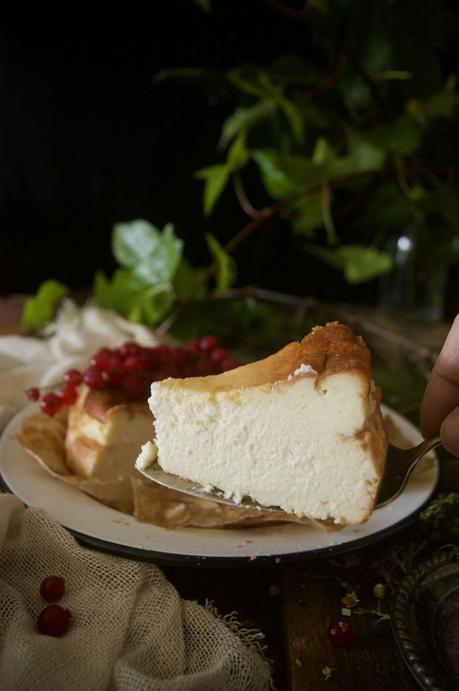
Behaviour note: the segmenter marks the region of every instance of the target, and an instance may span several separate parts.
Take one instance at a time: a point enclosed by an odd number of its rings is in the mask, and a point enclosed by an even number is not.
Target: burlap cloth
[[[16,497],[0,494],[0,690],[5,691],[88,691],[107,689],[138,691],[162,690],[230,691],[266,689],[270,687],[270,666],[257,651],[204,607],[182,599],[156,566],[102,554],[83,548],[60,526],[42,510],[25,508]],[[72,367],[84,367],[88,357],[101,345],[115,346],[133,338],[145,344],[154,344],[154,337],[143,327],[130,324],[110,313],[90,308],[80,310],[69,304],[65,308],[47,340],[9,336],[0,338],[0,426],[25,403],[24,389],[30,386],[50,384],[60,379],[64,371]],[[64,576],[67,589],[62,604],[70,610],[73,618],[68,633],[60,638],[41,635],[36,630],[37,616],[44,605],[38,593],[42,578],[54,574]]]

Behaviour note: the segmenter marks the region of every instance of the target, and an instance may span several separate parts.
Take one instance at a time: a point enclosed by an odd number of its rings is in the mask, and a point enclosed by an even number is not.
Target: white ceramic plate
[[[143,559],[203,565],[272,562],[299,560],[313,556],[345,552],[378,540],[400,529],[416,515],[429,500],[435,490],[439,477],[439,464],[436,458],[427,458],[413,475],[401,496],[389,505],[375,511],[370,519],[362,525],[349,527],[331,533],[295,524],[286,524],[247,529],[209,529],[187,528],[168,530],[153,525],[136,522],[134,518],[107,507],[81,492],[51,476],[20,446],[15,437],[23,418],[35,408],[29,406],[16,415],[6,427],[0,440],[0,473],[5,488],[20,498],[26,505],[42,508],[83,542],[102,550]],[[392,416],[403,435],[415,445],[422,439],[419,431],[407,420],[392,410],[384,408],[384,413]]]

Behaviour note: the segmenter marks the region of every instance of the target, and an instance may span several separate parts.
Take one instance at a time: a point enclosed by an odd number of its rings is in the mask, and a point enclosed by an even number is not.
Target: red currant
[[[76,387],[73,383],[69,383],[63,386],[59,393],[59,397],[64,405],[70,405],[74,404],[78,396],[77,392]]]
[[[210,354],[211,359],[215,362],[219,364],[228,357],[228,353],[225,349],[221,348],[215,348]]]
[[[62,406],[62,400],[59,396],[51,392],[44,395],[40,402],[40,407],[42,412],[50,416],[54,416],[58,413]]]
[[[189,364],[192,357],[192,353],[188,350],[182,348],[178,348],[173,352],[173,357],[175,362],[181,370]]]
[[[136,371],[140,371],[142,368],[142,363],[138,355],[128,355],[124,361],[123,366],[126,372]]]
[[[48,577],[43,580],[40,586],[40,594],[43,600],[49,603],[56,602],[61,599],[64,593],[65,587],[65,581],[63,577],[53,575]]]
[[[134,356],[140,354],[142,347],[138,344],[134,342],[126,342],[121,346],[117,349],[119,354],[124,358],[131,356]]]
[[[90,367],[96,371],[100,372],[104,371],[108,368],[112,354],[112,352],[107,348],[101,348],[90,360]]]
[[[197,339],[192,339],[188,342],[187,347],[190,349],[194,351],[199,351],[200,349],[200,341]]]
[[[161,358],[165,358],[170,356],[171,355],[171,351],[170,347],[164,344],[162,344],[154,348],[154,350],[156,355],[160,357]]]
[[[124,378],[123,372],[119,369],[110,369],[106,371],[106,378],[109,383],[116,386],[117,385],[121,384]]]
[[[100,372],[92,367],[89,367],[86,371],[83,377],[83,381],[89,388],[94,389],[99,389],[104,385],[104,381]]]
[[[208,335],[200,339],[199,345],[200,349],[205,352],[210,352],[215,350],[219,345],[219,340],[216,336],[212,335]]]
[[[39,614],[37,623],[38,631],[42,634],[56,637],[60,637],[68,631],[70,623],[70,612],[59,605],[55,604],[51,604],[44,608]]]
[[[343,647],[347,646],[352,642],[353,638],[353,633],[350,627],[346,622],[342,621],[331,622],[328,628],[327,635],[329,640],[334,646],[339,647]]]
[[[31,401],[38,401],[40,397],[40,393],[38,388],[34,387],[32,387],[26,390],[26,394],[27,398]]]
[[[121,385],[121,389],[124,395],[128,398],[141,398],[145,391],[145,380],[138,376],[132,375],[128,375],[123,378]]]
[[[83,374],[79,370],[75,369],[70,369],[63,375],[64,382],[77,386],[82,382],[83,378]]]
[[[235,368],[240,366],[240,362],[234,358],[232,357],[227,357],[227,358],[223,360],[220,364],[222,371],[227,371]]]

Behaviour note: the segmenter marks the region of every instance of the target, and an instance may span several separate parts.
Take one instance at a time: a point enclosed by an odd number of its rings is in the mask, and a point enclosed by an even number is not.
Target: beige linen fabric
[[[5,691],[96,691],[107,689],[121,691],[256,691],[270,688],[270,666],[256,650],[246,645],[220,620],[202,606],[182,599],[156,566],[103,554],[81,547],[71,535],[42,510],[26,507],[14,496],[0,494],[0,690]],[[84,367],[89,356],[100,346],[114,347],[131,338],[145,344],[155,344],[155,337],[144,327],[130,324],[112,313],[91,307],[80,309],[68,303],[45,340],[13,336],[0,337],[0,429],[16,411],[27,403],[23,390],[30,386],[55,383],[69,367]],[[36,629],[37,617],[44,604],[39,595],[40,582],[49,575],[62,575],[66,581],[66,592],[61,604],[72,612],[71,628],[65,636],[56,638],[39,634]]]
[[[256,691],[269,688],[270,680],[269,666],[256,651],[249,648],[215,616],[197,603],[183,600],[156,566],[103,554],[81,547],[71,535],[41,510],[24,507],[18,499],[9,495],[0,495],[0,688],[4,691],[94,691],[109,689],[124,691]],[[45,604],[40,598],[39,587],[43,578],[53,574],[64,576],[67,589],[61,602],[72,614],[71,628],[61,639],[40,634],[36,630],[37,615]]]

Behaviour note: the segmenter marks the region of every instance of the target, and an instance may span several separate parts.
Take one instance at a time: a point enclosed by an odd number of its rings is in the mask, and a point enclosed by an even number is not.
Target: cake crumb
[[[269,589],[270,595],[273,597],[279,596],[281,592],[281,589],[279,585],[277,584],[272,584]]]
[[[322,674],[325,680],[329,680],[332,677],[335,670],[333,670],[335,669],[328,666],[324,666],[321,671]]]

